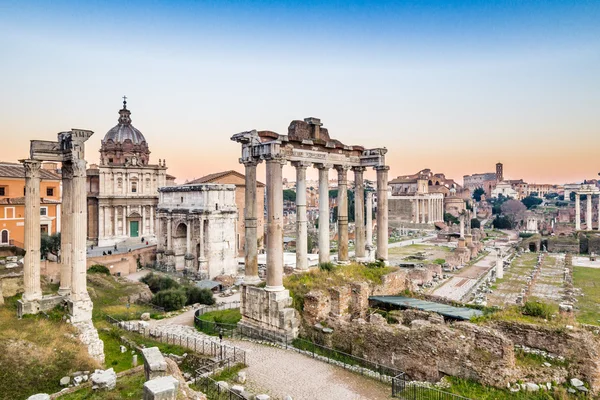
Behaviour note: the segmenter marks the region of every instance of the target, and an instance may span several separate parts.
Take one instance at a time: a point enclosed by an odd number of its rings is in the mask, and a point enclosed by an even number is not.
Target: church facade
[[[88,238],[101,246],[111,246],[127,239],[139,237],[149,240],[155,239],[156,208],[158,203],[158,188],[174,184],[174,178],[168,175],[165,161],[159,159],[158,164],[150,164],[150,151],[147,141],[141,132],[131,124],[131,111],[127,109],[126,99],[119,113],[118,124],[107,132],[101,142],[99,166],[92,165],[88,172],[87,180],[88,188]]]

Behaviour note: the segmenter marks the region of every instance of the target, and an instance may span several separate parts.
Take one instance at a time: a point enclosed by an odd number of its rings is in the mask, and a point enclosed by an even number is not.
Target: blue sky
[[[237,169],[238,146],[228,138],[239,131],[257,128],[285,133],[290,120],[319,116],[333,137],[345,143],[387,148],[392,177],[428,167],[461,181],[463,174],[494,170],[495,162],[504,161],[506,176],[536,182],[565,182],[597,176],[600,166],[597,152],[600,136],[600,1],[564,1],[262,2],[147,1],[105,2],[41,1],[0,2],[0,38],[2,89],[0,96],[0,134],[11,142],[0,148],[1,161],[25,157],[29,138],[53,138],[56,132],[78,126],[96,131],[88,146],[88,160],[97,161],[99,142],[105,132],[115,125],[122,94],[128,95],[134,125],[144,133],[152,149],[152,159],[166,158],[171,172],[182,180],[225,169]],[[285,175],[294,176],[291,167]]]

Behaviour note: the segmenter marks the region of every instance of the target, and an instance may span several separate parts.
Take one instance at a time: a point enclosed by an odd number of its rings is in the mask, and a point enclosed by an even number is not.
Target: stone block
[[[239,383],[243,384],[246,382],[247,376],[245,371],[239,371],[237,375],[236,381]]]
[[[179,387],[179,381],[172,376],[163,376],[148,381],[144,384],[143,393],[143,400],[176,400]]]
[[[240,394],[244,392],[244,387],[240,385],[234,385],[229,389],[233,392],[237,394]]]
[[[140,317],[142,321],[149,321],[150,319],[150,313],[142,313]]]
[[[70,377],[68,376],[64,376],[66,377],[61,378],[59,383],[60,383],[61,386],[68,386],[70,382]]]
[[[255,398],[257,400],[270,400],[270,396],[266,394],[258,394],[260,395],[256,395]]]
[[[51,399],[50,395],[46,394],[36,394],[27,398],[27,400],[49,400]]]
[[[167,363],[164,357],[157,347],[148,348],[142,349],[142,353],[144,357],[144,367],[146,380],[148,381],[152,380],[156,378],[162,377],[167,375]]]
[[[100,390],[113,390],[116,386],[116,382],[117,378],[116,374],[112,368],[104,371],[100,370],[96,370],[93,375],[92,373],[91,379],[93,387]]]

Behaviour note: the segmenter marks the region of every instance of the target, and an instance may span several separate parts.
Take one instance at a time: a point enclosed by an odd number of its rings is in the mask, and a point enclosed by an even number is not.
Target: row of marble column
[[[586,219],[586,230],[591,232],[592,228],[592,194],[588,193],[576,193],[575,196],[575,220],[576,230],[581,230],[581,212],[580,197],[582,194],[586,194],[587,198],[586,202],[587,204]],[[600,199],[599,197],[598,208],[598,219],[599,221],[598,226],[598,230],[600,230]]]
[[[63,200],[61,215],[61,258],[59,294],[69,296],[73,301],[82,300],[89,298],[86,285],[86,247],[87,217],[86,164],[85,160],[75,160],[71,162],[63,162],[62,167]],[[25,207],[24,244],[26,252],[24,262],[24,288],[23,301],[28,302],[38,301],[42,299],[42,295],[40,275],[40,234],[40,176],[41,162],[36,160],[24,160],[23,164],[25,168]]]
[[[347,173],[349,169],[353,169],[355,181],[355,253],[357,258],[364,258],[368,249],[372,248],[372,194],[367,192],[367,220],[365,225],[364,176],[365,167],[351,167],[342,165],[322,164],[313,164],[319,170],[319,222],[318,226],[319,244],[319,263],[330,262],[329,169],[336,168],[338,178],[338,261],[343,263],[348,261],[348,222]],[[267,283],[266,290],[273,291],[283,290],[283,201],[282,168],[288,162],[284,159],[275,157],[266,160],[267,212]],[[256,167],[259,161],[253,160],[245,162],[245,272],[245,283],[252,284],[258,282],[257,241]],[[296,269],[303,270],[308,269],[306,198],[306,170],[312,163],[301,161],[291,162],[296,169],[296,231],[297,235],[296,248]],[[378,199],[377,230],[378,244],[376,252],[376,259],[388,260],[387,244],[388,232],[387,204],[388,166],[375,167],[377,174],[377,193]]]
[[[128,236],[127,216],[130,214],[130,205],[126,206],[99,206],[99,237],[102,238],[113,235],[116,236]],[[140,230],[140,235],[150,235],[154,234],[154,206],[141,206],[142,210],[142,218]],[[119,214],[121,214],[122,227],[120,233],[118,228]],[[113,219],[113,224],[112,229],[108,229],[110,223],[111,215]],[[148,232],[146,229],[146,221],[150,222]],[[147,213],[146,208],[149,207],[149,212]]]
[[[443,198],[425,198],[421,199],[417,198],[414,203],[415,207],[415,223],[421,224],[438,222],[439,221],[443,221]]]

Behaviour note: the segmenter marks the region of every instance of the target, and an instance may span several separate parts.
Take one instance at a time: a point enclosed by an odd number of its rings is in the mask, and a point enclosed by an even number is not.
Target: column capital
[[[352,169],[355,173],[364,173],[366,171],[366,167],[362,166],[353,166]]]
[[[282,166],[287,164],[288,161],[283,155],[279,154],[275,154],[277,155],[273,155],[265,156],[264,160],[265,158],[266,163],[280,163]]]
[[[25,177],[32,178],[36,178],[40,176],[39,172],[41,167],[41,162],[36,160],[28,159],[24,160],[20,160],[23,165],[25,169]]]
[[[347,172],[351,167],[352,166],[344,165],[335,165],[334,169],[335,168],[338,172]]]
[[[256,167],[260,162],[261,164],[261,160],[256,158],[248,159],[241,159],[240,157],[240,163],[244,165],[246,167]]]
[[[291,165],[298,169],[306,169],[312,165],[312,163],[305,161],[293,161],[292,160]]]
[[[315,163],[314,165],[316,169],[322,170],[326,169],[327,170],[333,168],[333,164],[323,163]]]
[[[391,168],[390,167],[385,165],[380,165],[382,166],[378,166],[372,167],[375,169],[373,170],[380,171],[387,171]]]

